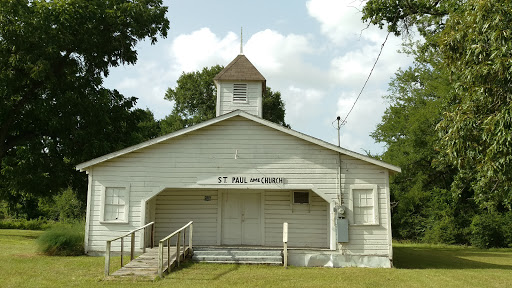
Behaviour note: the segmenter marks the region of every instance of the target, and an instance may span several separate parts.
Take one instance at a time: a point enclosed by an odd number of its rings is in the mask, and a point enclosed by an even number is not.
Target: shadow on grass
[[[512,253],[508,252],[488,252],[484,250],[480,250],[467,248],[447,248],[425,247],[405,247],[394,247],[394,266],[399,269],[491,269],[512,270]]]
[[[205,281],[218,280],[223,277],[227,275],[240,269],[240,265],[234,264],[223,264],[203,263],[199,263],[191,261],[187,261],[182,263],[179,268],[171,272],[170,276],[175,279],[185,279],[188,281],[192,280],[197,281]],[[195,278],[191,279],[188,273],[194,271],[194,277]],[[184,274],[176,273],[182,270],[186,270]]]

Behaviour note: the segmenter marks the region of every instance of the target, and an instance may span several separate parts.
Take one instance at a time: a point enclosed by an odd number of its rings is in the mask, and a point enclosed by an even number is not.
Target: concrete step
[[[273,249],[257,249],[235,248],[198,248],[194,250],[194,254],[191,260],[200,262],[221,263],[257,264],[269,264],[280,265],[282,262],[282,255],[281,250]]]

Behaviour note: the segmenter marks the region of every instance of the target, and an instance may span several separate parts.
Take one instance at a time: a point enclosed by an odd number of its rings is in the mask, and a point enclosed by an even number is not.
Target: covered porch
[[[289,229],[289,240],[288,244],[290,249],[309,249],[332,250],[331,239],[331,213],[330,204],[311,189],[291,190],[285,189],[199,189],[195,188],[187,189],[164,188],[149,199],[145,200],[145,222],[155,221],[155,240],[161,238],[189,221],[194,221],[195,229],[193,243],[195,247],[239,247],[282,248],[283,223],[287,221]]]

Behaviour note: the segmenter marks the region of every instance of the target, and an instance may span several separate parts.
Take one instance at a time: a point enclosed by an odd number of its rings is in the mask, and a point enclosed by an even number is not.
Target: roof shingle
[[[215,76],[214,80],[225,80],[248,81],[262,81],[266,82],[266,80],[263,76],[254,66],[244,55],[238,55],[235,59],[224,68],[220,73]]]

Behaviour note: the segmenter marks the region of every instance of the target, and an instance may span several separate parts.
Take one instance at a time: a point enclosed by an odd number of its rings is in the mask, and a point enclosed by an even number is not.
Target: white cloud
[[[320,24],[322,34],[328,37],[333,42],[338,45],[342,46],[354,43],[350,41],[357,40],[359,37],[376,42],[380,42],[383,40],[382,33],[378,33],[377,29],[371,27],[367,29],[367,25],[361,21],[362,13],[360,12],[363,6],[363,1],[350,1],[328,0],[309,0],[306,5],[309,15],[316,19]]]
[[[268,29],[265,30],[258,32],[251,36],[244,49],[247,55],[254,64],[260,69],[273,74],[282,74],[288,72],[291,63],[302,62],[301,58],[306,54],[310,53],[314,50],[306,36],[291,34],[285,36],[275,31]]]
[[[369,135],[375,128],[376,124],[380,122],[386,108],[386,104],[380,96],[384,95],[385,91],[376,89],[369,91],[364,95],[359,98],[341,130],[341,140],[342,146],[357,152],[363,152],[363,149],[377,149],[378,151],[371,151],[372,153],[381,152],[379,145],[371,145],[375,142]],[[352,92],[342,92],[338,99],[337,106],[337,113],[344,120],[352,107],[358,95]]]
[[[317,115],[321,113],[322,108],[321,105],[321,101],[325,95],[326,92],[310,88],[300,88],[293,85],[282,91],[282,97],[286,107],[286,119],[287,123],[293,123],[293,127],[297,126],[299,127],[304,126],[313,119],[315,119]]]
[[[218,64],[229,63],[238,53],[239,42],[238,37],[234,32],[228,32],[224,38],[220,38],[216,35],[208,28],[202,28],[189,34],[183,34],[176,37],[171,46],[170,52],[172,57],[175,61],[174,68],[174,72],[179,75],[183,72],[190,72],[199,70],[204,67]]]

